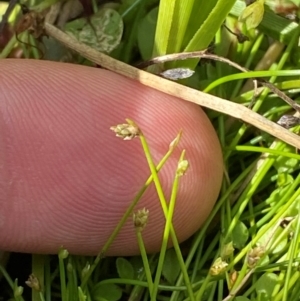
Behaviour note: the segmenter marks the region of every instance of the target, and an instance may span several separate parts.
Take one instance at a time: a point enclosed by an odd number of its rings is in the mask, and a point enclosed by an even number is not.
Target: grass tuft
[[[109,300],[168,300],[172,301],[191,300],[243,300],[286,301],[299,299],[300,225],[300,192],[299,155],[296,149],[249,125],[226,115],[208,110],[207,113],[217,132],[223,149],[224,167],[224,179],[218,201],[204,224],[185,245],[179,245],[172,221],[180,178],[188,166],[184,151],[179,159],[178,168],[174,173],[174,179],[170,202],[166,198],[157,174],[173,153],[181,137],[181,131],[170,145],[169,150],[157,165],[153,161],[147,141],[138,125],[134,121],[127,119],[127,123],[112,127],[117,136],[129,140],[135,138],[139,139],[149,166],[149,177],[135,197],[97,257],[72,256],[64,249],[59,250],[58,256],[32,255],[32,275],[29,284],[33,289],[28,295],[29,288],[15,278],[10,259],[6,268],[5,262],[0,263],[0,299],[44,301],[57,300]],[[259,5],[260,12],[246,29],[247,18],[239,18],[245,11],[245,1],[239,0],[159,0],[134,0],[110,4],[119,16],[119,29],[124,26],[123,38],[109,55],[133,65],[139,63],[142,59],[186,51],[199,51],[208,48],[208,53],[223,60],[213,61],[201,56],[193,59],[157,61],[157,65],[148,68],[153,73],[176,67],[189,68],[195,72],[193,76],[180,82],[185,85],[225,98],[249,108],[275,123],[285,114],[299,116],[272,90],[265,86],[255,87],[253,80],[265,79],[291,98],[296,109],[299,102],[299,88],[300,62],[298,39],[300,30],[297,21],[285,18],[284,13],[292,3],[282,0],[279,8],[272,2],[258,0],[252,7]],[[143,194],[153,181],[166,220],[160,254],[146,255],[143,239],[143,230],[150,212],[136,207]],[[126,258],[105,258],[105,254],[125,223],[133,214],[137,240],[140,248],[141,256]],[[23,31],[19,38],[28,44],[18,43],[15,35],[9,37],[0,54],[0,58],[6,58],[16,50],[22,51],[24,57],[40,59],[39,49],[43,45]],[[56,1],[32,1],[32,9],[44,10]],[[116,29],[113,24],[106,20],[107,29],[113,36],[105,36],[103,40],[118,40],[113,34]],[[69,53],[74,63],[89,64],[87,60]],[[9,20],[13,26],[19,22],[17,10]],[[300,127],[296,123],[289,131],[299,133]],[[175,248],[167,251],[167,243],[171,239]],[[295,16],[299,17],[299,8],[295,0]],[[93,0],[94,11],[102,10]],[[243,67],[245,72],[233,68],[238,65]],[[276,13],[280,7],[283,16]],[[247,37],[248,41],[238,42]]]

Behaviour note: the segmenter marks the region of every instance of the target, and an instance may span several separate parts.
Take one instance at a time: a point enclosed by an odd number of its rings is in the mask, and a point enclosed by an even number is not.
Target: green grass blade
[[[174,16],[176,1],[170,0],[162,0],[160,2],[157,22],[155,36],[153,53],[153,57],[163,55],[167,53],[168,45],[173,43],[175,41],[171,41],[170,34],[172,25],[172,21]],[[177,37],[173,37],[173,39],[175,38]]]
[[[232,74],[221,78],[213,82],[203,90],[207,93],[216,87],[227,82],[240,79],[253,78],[269,77],[274,76],[278,77],[279,76],[299,76],[300,74],[300,70],[271,70],[267,71],[248,71],[250,72]]]
[[[208,47],[213,40],[215,35],[220,28],[235,2],[235,0],[219,0],[216,4],[213,9],[199,29],[197,31],[184,50],[185,51],[190,52],[188,51],[202,50]],[[184,62],[180,62],[180,66],[183,66],[189,68],[194,69],[198,61],[199,60],[188,60]]]
[[[173,53],[180,52],[182,48],[182,44],[186,31],[187,26],[189,21],[189,17],[193,8],[194,0],[182,0],[178,1],[172,1],[176,3],[170,34],[170,42],[168,45],[167,49],[167,53]]]

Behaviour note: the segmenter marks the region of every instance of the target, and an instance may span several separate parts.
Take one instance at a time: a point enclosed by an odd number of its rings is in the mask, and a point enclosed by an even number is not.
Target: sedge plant
[[[69,255],[62,247],[58,257],[33,255],[32,271],[43,289],[32,294],[32,300],[120,300],[125,297],[131,300],[237,300],[241,301],[254,300],[297,300],[299,295],[299,274],[300,251],[299,246],[300,212],[299,202],[300,198],[299,155],[294,148],[249,125],[219,113],[207,111],[221,142],[224,158],[224,178],[219,199],[203,226],[191,239],[188,248],[183,255],[172,224],[172,207],[176,199],[176,192],[179,179],[176,171],[171,199],[168,206],[157,174],[173,152],[176,143],[172,144],[164,158],[155,166],[145,136],[139,136],[151,174],[135,198],[103,248],[95,258]],[[299,78],[300,62],[298,41],[300,29],[296,19],[285,18],[284,13],[291,1],[274,2],[258,0],[246,9],[246,1],[238,0],[193,0],[134,0],[121,2],[119,6],[114,8],[120,15],[126,29],[123,38],[111,55],[130,64],[167,54],[203,50],[213,51],[215,55],[228,59],[251,71],[243,72],[224,62],[213,62],[195,58],[182,61],[175,60],[149,67],[147,71],[155,73],[174,68],[188,68],[194,71],[194,76],[180,81],[180,83],[230,100],[248,107],[276,123],[284,114],[294,114],[290,107],[266,87],[254,87],[253,79],[266,80],[285,93],[297,103],[299,99]],[[166,220],[163,243],[159,254],[150,256],[146,254],[143,242],[143,233],[141,225],[135,223],[137,240],[141,251],[141,256],[124,259],[107,258],[103,257],[127,219],[131,218],[133,213],[147,219],[147,207],[142,213],[135,210],[139,199],[153,180]],[[16,300],[24,301],[22,284],[11,278],[4,265],[0,265],[0,270],[3,277],[1,281],[6,295]],[[16,45],[16,39],[13,35],[1,52],[0,57],[6,58]],[[38,57],[36,50],[23,47],[29,57]],[[43,1],[32,6],[46,8],[53,2]],[[166,250],[166,243],[170,236],[175,249]],[[299,14],[299,3],[294,0],[295,15]],[[114,277],[110,277],[108,269],[118,270]],[[299,127],[296,123],[290,130],[299,133]],[[128,120],[128,124],[139,129],[134,122]],[[88,64],[82,57],[79,62]],[[95,11],[99,9],[94,3]],[[175,141],[181,139],[179,134]],[[247,37],[245,41],[238,40]]]

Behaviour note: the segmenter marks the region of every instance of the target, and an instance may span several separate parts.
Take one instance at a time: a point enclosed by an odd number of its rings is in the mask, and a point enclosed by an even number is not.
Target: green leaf
[[[178,0],[176,1],[172,0],[176,3],[174,17],[172,21],[172,26],[170,32],[170,42],[168,45],[167,49],[167,53],[174,53],[179,52],[181,51],[183,47],[182,46],[183,40],[186,33],[188,22],[189,24],[189,19],[192,12],[193,7],[195,0]]]
[[[117,257],[116,264],[117,270],[120,278],[127,279],[134,279],[134,269],[130,262],[127,259],[119,257],[118,259]]]
[[[234,4],[237,0],[218,0],[213,8],[209,13],[205,20],[201,26],[199,25],[197,32],[193,36],[193,37],[183,51],[190,52],[188,51],[202,50],[208,47],[213,40],[217,32],[220,28]],[[183,62],[178,62],[172,66],[173,68],[180,67],[184,67],[189,68],[193,70],[197,64],[199,60],[197,59],[193,59],[191,60],[187,60]]]
[[[283,156],[278,156],[275,161],[274,163],[274,167],[277,169],[278,173],[289,173],[294,172],[295,169],[298,168],[299,164],[299,162],[298,160],[294,158],[290,158]],[[289,146],[286,146],[284,150],[286,152],[294,152],[293,148]]]
[[[188,44],[193,37],[194,35],[207,18],[213,9],[216,4],[218,0],[209,0],[211,1],[203,0],[198,0],[194,2],[193,10],[189,18],[188,29],[186,32],[183,43],[184,48]]]
[[[207,48],[213,40],[216,33],[224,21],[230,11],[236,0],[213,0],[209,1],[179,0],[161,0],[160,3],[154,45],[153,56],[163,55],[167,53],[172,53],[180,51],[193,51]],[[167,69],[185,67],[194,70],[199,59],[177,62],[171,62],[167,64]],[[150,71],[158,71],[153,66]],[[186,38],[188,34],[189,39]]]
[[[147,14],[146,17],[141,20],[139,26],[138,25],[137,40],[139,49],[143,60],[147,60],[151,58],[152,56],[152,51],[154,43],[155,30],[156,26],[158,12],[158,8],[156,7]]]
[[[286,194],[289,190],[289,186],[291,185],[286,185],[284,186],[279,186],[276,190],[272,191],[271,195],[270,196],[267,200],[267,203],[271,205],[274,205],[280,201]]]
[[[169,53],[175,53],[181,51],[183,48],[183,42],[188,26],[189,22],[193,9],[195,0],[161,0],[159,6],[158,18],[155,36],[155,40],[153,52],[153,56],[163,55]]]
[[[99,283],[95,285],[92,292],[92,300],[99,301],[105,300],[110,301],[119,301],[122,296],[122,292],[121,288],[114,284],[103,284]]]
[[[279,280],[277,275],[273,273],[265,273],[259,278],[255,285],[255,288],[258,294],[262,295],[263,298],[259,300],[271,300],[272,294],[276,285],[277,284]]]
[[[248,30],[251,29],[256,28],[261,22],[263,18],[264,12],[264,0],[257,0],[257,1],[246,7],[243,11],[239,18],[239,22],[245,23],[246,26]]]
[[[278,173],[277,184],[278,187],[285,186],[289,184],[292,184],[294,181],[293,177],[290,175],[284,172],[280,173]]]
[[[245,245],[248,239],[249,235],[248,229],[247,228],[245,224],[240,221],[238,221],[232,232],[232,236],[233,246],[238,249],[242,249]]]
[[[172,25],[172,21],[174,18],[175,7],[176,1],[172,0],[161,0],[159,6],[158,18],[157,23],[155,34],[155,41],[152,56],[157,56],[166,54],[167,52],[168,45],[172,42],[171,39],[170,34]],[[175,38],[177,37],[173,37],[173,39]]]
[[[65,27],[65,31],[69,34],[75,37],[79,41],[92,47],[100,52],[104,52],[109,53],[117,47],[120,43],[122,37],[123,31],[123,22],[121,17],[118,12],[112,9],[108,8],[104,8],[91,17],[89,22],[84,18],[78,19],[72,22],[68,23]]]
[[[292,21],[275,14],[272,11],[266,10],[264,14],[263,19],[259,26],[259,30],[266,35],[283,43],[287,45],[289,44],[292,38],[297,31],[299,26],[297,22]],[[240,16],[245,7],[245,1],[237,0],[230,13],[236,17]]]
[[[175,282],[180,272],[180,266],[175,252],[174,249],[170,249],[166,251],[166,253],[164,263],[162,271],[162,274],[170,284],[175,284]]]
[[[296,202],[293,202],[286,212],[285,216],[288,217],[294,217],[299,214],[298,205],[300,201],[300,197],[299,197],[294,201]]]
[[[141,256],[135,256],[130,258],[130,262],[134,270],[135,274],[135,279],[139,277],[144,271],[144,267],[143,262]]]
[[[274,254],[281,252],[285,247],[287,243],[288,240],[287,235],[282,236],[279,235],[284,231],[281,227],[277,227],[274,232],[274,228],[270,228],[269,230],[265,230],[268,225],[267,224],[263,226],[262,226],[258,232],[257,236],[258,234],[259,236],[260,232],[264,232],[262,236],[258,241],[258,245],[265,246],[267,245],[267,249],[271,248],[269,243],[271,240],[272,244],[272,248],[271,253]],[[276,239],[280,236],[281,240],[279,241]],[[274,245],[275,240],[277,242],[275,246]]]

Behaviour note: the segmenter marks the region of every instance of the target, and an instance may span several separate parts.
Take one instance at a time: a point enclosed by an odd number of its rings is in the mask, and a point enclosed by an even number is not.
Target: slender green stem
[[[111,279],[107,279],[100,282],[102,285],[107,284],[112,284],[131,285],[140,286],[146,288],[148,288],[148,282],[143,281],[139,280],[127,279],[113,278],[109,278]],[[187,287],[185,286],[170,285],[166,285],[160,284],[158,288],[162,291],[171,292],[175,291],[182,292],[187,292]],[[196,289],[203,284],[203,280],[195,282],[192,286],[194,290],[195,289]]]
[[[244,66],[242,66],[248,69],[250,66],[254,58],[254,57],[257,53],[258,49],[261,44],[263,40],[264,36],[263,34],[260,34],[257,38],[253,46],[250,51],[250,54]],[[244,81],[239,81],[236,85],[231,95],[231,99],[235,98],[238,94],[238,90],[239,92]]]
[[[137,194],[136,196],[122,217],[120,221],[108,239],[101,251],[97,256],[94,261],[89,270],[86,274],[84,278],[82,280],[81,286],[83,289],[86,285],[89,278],[96,267],[99,263],[101,259],[105,254],[112,243],[115,239],[128,218],[132,213],[134,208],[142,196],[153,180],[153,174],[151,174],[144,185]],[[155,169],[158,173],[161,169],[173,152],[174,148],[172,147],[171,146],[166,154],[159,163],[154,169]],[[180,133],[174,140],[179,141],[180,137]]]
[[[253,167],[254,163],[253,164],[248,166],[238,177],[231,185],[227,190],[226,192],[214,207],[200,231],[196,234],[194,242],[190,249],[190,250],[185,263],[185,264],[188,269],[190,265],[200,243],[203,239],[208,230],[209,227],[213,219],[217,214],[223,204],[237,187],[241,182],[248,174]],[[183,280],[183,274],[181,274],[178,279],[176,283],[176,285],[181,285],[181,284]],[[175,301],[179,293],[175,292],[174,292],[171,297],[171,301]]]
[[[45,264],[45,255],[33,254],[32,257],[32,274],[38,279],[41,289],[41,291],[37,291],[34,289],[32,289],[32,301],[37,301],[44,300],[43,292],[44,290],[44,285],[45,281],[44,276],[45,270],[44,272]],[[41,294],[43,297],[43,299],[41,299]]]
[[[282,301],[288,301],[289,299],[288,295],[289,291],[289,288],[292,276],[292,272],[294,263],[293,260],[298,256],[299,252],[299,248],[300,228],[300,213],[299,215],[300,209],[300,205],[299,200],[297,206],[298,211],[298,215],[296,217],[296,225],[294,235],[294,239],[292,240],[291,247],[288,253],[289,259],[288,267],[286,272],[285,283],[284,282]]]
[[[17,36],[13,35],[9,42],[5,45],[5,47],[0,54],[0,59],[7,58],[9,54],[10,54],[17,42],[16,37]]]
[[[7,272],[5,268],[0,264],[0,274],[3,275],[8,284],[9,284],[12,290],[14,287],[14,283]]]
[[[148,258],[143,240],[141,231],[137,229],[136,232],[137,236],[137,240],[139,245],[141,256],[143,261],[144,269],[148,285],[149,293],[150,291],[150,296],[152,296],[153,288],[153,282],[152,278],[151,271]]]
[[[300,74],[300,70],[270,70],[268,71],[248,71],[248,72],[232,74],[218,79],[205,88],[203,92],[207,93],[218,86],[227,82],[233,81],[234,80],[245,79],[254,78],[271,77],[288,76],[286,77],[295,76],[299,76]]]
[[[168,209],[166,201],[160,181],[158,177],[158,174],[149,149],[148,144],[145,138],[141,132],[140,137],[141,142],[145,155],[146,158],[153,177],[153,181],[155,185],[156,189],[163,211],[165,217],[167,220],[168,213]],[[188,288],[188,293],[191,300],[194,300],[194,297],[193,292],[191,288],[190,280],[184,262],[179,245],[173,225],[171,223],[170,227],[170,231],[171,237],[173,244],[182,272],[185,283]]]
[[[281,156],[295,159],[300,160],[300,155],[299,155],[295,153],[291,153],[286,151],[283,151],[276,149],[261,147],[251,146],[247,146],[239,145],[232,148],[238,151],[255,152],[264,153],[273,154],[277,156]]]
[[[166,252],[169,239],[169,237],[175,206],[179,182],[179,177],[181,176],[176,169],[175,178],[173,182],[171,197],[167,214],[165,228],[164,227],[163,239],[160,252],[159,259],[158,263],[155,277],[153,290],[151,298],[151,301],[156,301],[157,297],[158,285],[160,281]],[[179,162],[178,167],[182,161],[184,157],[185,151],[183,151],[179,160]],[[188,282],[187,286],[191,285]],[[192,289],[190,286],[190,291],[192,291]]]
[[[39,301],[45,301],[44,294],[41,292],[39,292]]]
[[[52,283],[51,275],[50,262],[49,255],[47,256],[45,256],[45,285],[44,289],[45,299],[47,301],[51,301],[51,281]]]
[[[68,299],[67,300],[68,294],[67,296],[66,278],[65,268],[64,259],[68,256],[68,252],[64,249],[62,248],[59,252],[58,256],[59,260],[59,269],[61,288],[61,300],[63,301],[67,301]]]

